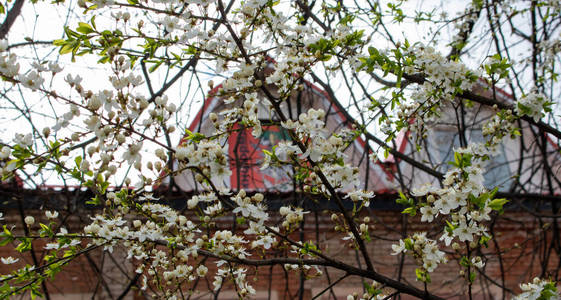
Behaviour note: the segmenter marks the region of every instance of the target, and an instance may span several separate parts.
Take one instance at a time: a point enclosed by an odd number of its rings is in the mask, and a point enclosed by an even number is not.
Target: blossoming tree
[[[47,282],[74,260],[99,250],[121,251],[135,270],[116,298],[135,292],[151,298],[187,298],[205,288],[199,282],[210,279],[207,289],[218,299],[221,290],[231,288],[240,299],[255,295],[255,281],[266,268],[278,267],[302,280],[328,276],[328,283],[314,297],[325,295],[348,277],[360,278],[363,283],[347,299],[386,299],[408,295],[425,299],[443,299],[433,280],[443,264],[451,265],[463,282],[459,293],[475,299],[476,282],[493,287],[492,297],[527,299],[559,299],[560,227],[559,129],[557,116],[561,7],[556,1],[475,1],[415,10],[402,1],[341,2],[244,0],[140,1],[102,0],[24,4],[20,0],[0,6],[5,18],[0,34],[3,115],[18,125],[3,135],[1,152],[3,185],[20,212],[20,223],[4,223],[0,244],[15,253],[1,259],[12,270],[1,275],[0,297],[26,294],[50,298]],[[282,168],[302,201],[286,201],[273,208],[267,190],[250,192],[225,185],[233,158],[225,147],[228,136],[247,129],[257,139],[270,124],[282,128],[288,136],[264,153],[262,168]],[[398,222],[427,224],[419,231],[395,228],[398,236],[371,236],[374,192],[365,189],[356,166],[346,160],[345,149],[358,139],[364,140],[371,161],[384,160],[394,174],[395,199],[403,213]],[[519,245],[503,245],[494,228],[508,204],[528,212],[540,226],[528,245],[541,251],[535,265],[528,263],[528,282],[512,289],[507,283],[503,257]],[[87,189],[91,216],[80,230],[68,230],[67,217],[76,211],[69,205],[45,211],[41,217],[27,209],[21,195],[23,189],[39,189],[52,183]],[[325,130],[326,110],[311,108],[294,116],[287,113],[287,102],[313,82],[322,88],[353,126],[332,132]],[[305,201],[330,203],[328,210],[314,212],[324,217],[334,237],[356,251],[357,259],[354,264],[331,255],[318,239],[302,239],[309,206]],[[193,110],[211,93],[232,107],[207,116],[214,126],[211,135],[185,130]],[[30,8],[66,14],[57,39],[35,39],[35,30],[44,26],[39,16],[33,22],[33,31],[25,31],[33,13]],[[392,239],[396,272],[383,273],[372,258],[374,240]],[[185,209],[175,209],[165,196],[180,193],[172,178],[188,170],[199,189],[181,196]],[[450,134],[433,147],[443,125]],[[30,255],[31,263],[22,264],[15,251]],[[497,260],[499,270],[485,269],[490,260]],[[501,157],[504,146],[521,148]],[[409,274],[403,269],[406,261],[416,265]],[[329,271],[343,274],[338,279],[329,278]],[[491,173],[502,166],[508,166],[506,173]],[[3,217],[11,220],[13,209]],[[417,37],[412,31],[428,33]],[[224,219],[234,220],[224,227]],[[304,299],[302,288],[296,295]]]

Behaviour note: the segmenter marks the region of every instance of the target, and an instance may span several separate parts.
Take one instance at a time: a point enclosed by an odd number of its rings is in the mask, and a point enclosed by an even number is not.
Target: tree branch
[[[0,39],[4,39],[7,34],[18,16],[20,15],[25,0],[16,0],[14,4],[10,10],[8,12],[6,18],[0,27]]]

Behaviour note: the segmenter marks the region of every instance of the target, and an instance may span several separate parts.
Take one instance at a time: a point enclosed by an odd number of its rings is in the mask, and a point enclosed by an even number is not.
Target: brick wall
[[[479,274],[473,288],[478,299],[485,299],[484,294],[490,294],[494,297],[501,297],[500,289],[490,283],[490,279],[501,284],[503,272],[506,287],[514,291],[518,291],[518,284],[529,280],[542,272],[539,263],[544,250],[537,248],[539,239],[547,238],[550,242],[553,237],[540,235],[542,225],[532,215],[522,212],[511,211],[504,214],[493,225],[496,240],[500,247],[502,266],[500,266],[494,241],[489,242],[489,248],[483,248],[481,252],[490,254],[483,275]],[[111,254],[97,250],[89,253],[89,257],[82,256],[65,267],[63,271],[47,284],[48,289],[55,299],[116,299],[134,276],[134,262],[126,261],[122,250],[117,249]],[[396,279],[400,276],[398,267],[401,257],[389,255],[392,246],[405,229],[409,233],[420,231],[428,231],[434,238],[438,238],[442,230],[440,226],[430,226],[418,223],[418,218],[407,219],[398,211],[369,211],[371,221],[370,231],[372,239],[367,245],[371,257],[377,271]],[[330,213],[318,212],[318,225],[314,213],[306,215],[302,234],[296,232],[290,237],[296,240],[312,241],[322,249],[323,253],[343,262],[356,266],[365,266],[359,254],[348,242],[341,239],[344,235],[335,232],[331,226]],[[256,268],[247,267],[248,278],[258,292],[257,299],[290,299],[298,298],[301,283],[299,271],[286,271],[280,266]],[[451,249],[447,249],[450,253],[448,263],[439,266],[432,275],[432,283],[428,285],[428,290],[442,296],[449,298],[462,299],[466,292],[465,281],[458,272],[458,266]],[[310,299],[343,275],[342,271],[331,269],[322,269],[324,275],[318,278],[307,279],[303,283],[304,288],[303,299]],[[323,294],[319,299],[333,299],[334,294],[339,299],[345,299],[348,294],[355,292],[361,294],[363,284],[361,278],[351,276],[344,279],[333,289]],[[212,288],[215,265],[211,258],[207,264],[210,270],[206,280],[201,280],[196,287],[186,285],[185,290],[194,289],[196,294],[204,299],[213,297],[207,291]],[[413,284],[422,289],[423,285],[415,280],[415,262],[409,257],[405,257],[401,277],[406,282]],[[15,265],[22,266],[26,263],[33,264],[29,254],[22,255],[13,251],[13,244],[0,248],[0,255],[19,257],[20,261]],[[6,211],[4,224],[21,227],[21,219],[16,211]],[[88,218],[71,216],[66,221],[71,232],[80,229]],[[232,286],[229,282],[222,289],[219,299],[237,299]],[[38,241],[33,244],[39,261],[46,254],[42,249],[46,241]],[[560,258],[551,252],[548,270],[552,272],[557,269]],[[218,221],[216,225],[217,229],[232,228],[232,217]],[[278,245],[269,255],[285,255],[288,250]],[[127,296],[137,299],[145,298],[134,288]],[[13,266],[0,265],[0,272],[5,275]],[[37,221],[46,221],[42,215],[34,214]],[[240,233],[245,227],[237,225],[237,229]],[[256,252],[251,258],[259,258]],[[104,275],[99,276],[99,270]]]

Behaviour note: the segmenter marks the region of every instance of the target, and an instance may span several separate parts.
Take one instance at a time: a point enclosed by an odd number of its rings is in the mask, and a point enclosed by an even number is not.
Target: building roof
[[[502,144],[498,148],[494,157],[486,162],[485,185],[489,188],[499,187],[499,191],[510,194],[556,195],[561,192],[561,156],[557,139],[545,132],[540,131],[537,126],[521,118],[517,125],[522,136],[512,139],[505,137]],[[457,125],[457,117],[458,113],[454,113],[455,108],[448,104],[443,109],[442,115],[439,121],[432,125],[421,151],[418,151],[409,138],[413,133],[404,130],[398,134],[396,141],[398,151],[419,161],[444,174],[449,167],[447,162],[453,160],[453,150],[460,147]],[[465,121],[465,133],[468,143],[475,142],[483,142],[482,126],[496,114],[495,107],[474,103],[469,107],[464,107],[463,114]],[[510,107],[515,104],[512,95],[497,87],[493,90],[486,81],[479,80],[472,91],[481,96],[493,99]],[[392,163],[403,163],[405,172],[411,181],[411,187],[417,187],[423,184],[436,181],[436,177],[418,171],[390,155],[387,162]],[[551,188],[546,185],[546,172],[551,172],[555,182]]]
[[[290,168],[273,168],[261,169],[263,158],[263,150],[271,151],[272,147],[280,140],[289,139],[288,135],[285,129],[279,126],[275,116],[267,115],[258,116],[263,124],[263,133],[258,139],[251,135],[251,130],[235,125],[234,130],[227,140],[222,141],[228,152],[232,174],[227,182],[222,183],[231,189],[236,190],[243,188],[247,191],[262,191],[284,193],[294,190]],[[287,116],[293,119],[297,119],[299,114],[311,108],[322,109],[326,112],[326,133],[330,135],[343,129],[353,130],[352,124],[341,111],[342,107],[329,97],[327,93],[310,82],[304,80],[304,89],[293,93],[290,99],[282,104],[282,108]],[[346,162],[358,167],[362,184],[361,188],[380,193],[395,191],[393,174],[384,163],[372,162],[369,158],[372,151],[364,140],[359,137],[345,150]],[[213,134],[213,125],[209,118],[210,113],[214,112],[218,114],[223,110],[231,108],[241,104],[240,100],[230,104],[225,104],[222,98],[216,95],[223,85],[219,85],[210,92],[203,105],[188,128],[192,132],[198,132],[208,135]],[[187,170],[174,177],[174,181],[183,191],[188,192],[201,189],[197,184],[191,171]]]

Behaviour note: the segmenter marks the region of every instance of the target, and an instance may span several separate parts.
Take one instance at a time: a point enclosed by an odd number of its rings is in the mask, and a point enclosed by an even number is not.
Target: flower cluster
[[[221,111],[220,114],[223,117],[219,120],[217,113],[210,113],[209,118],[213,123],[218,134],[223,134],[228,133],[237,122],[239,122],[246,127],[252,128],[252,135],[257,138],[261,136],[262,132],[261,122],[259,118],[260,114],[264,114],[264,109],[263,105],[269,105],[267,100],[260,99],[259,95],[255,92],[250,93],[245,93],[239,107],[235,106],[231,108]],[[233,97],[225,98],[224,102],[227,104],[232,104],[237,100]],[[229,82],[228,80],[224,85],[226,89]]]
[[[553,282],[535,277],[532,282],[520,284],[520,286],[522,293],[512,298],[514,300],[536,300],[540,299],[547,300],[557,300],[561,299],[561,294]]]
[[[238,293],[240,297],[245,297],[255,294],[255,290],[248,282],[246,276],[246,268],[238,268],[234,269],[230,268],[219,268],[214,278],[213,285],[215,291],[221,288],[223,283],[224,279],[228,278],[232,278],[238,289]],[[219,266],[226,264],[226,261],[218,261],[217,264]]]
[[[187,202],[187,207],[190,209],[194,209],[200,202],[207,203],[213,203],[218,201],[218,199],[214,193],[210,192],[210,193],[195,195],[190,199]]]
[[[241,189],[236,196],[231,197],[231,199],[237,206],[233,211],[233,213],[240,214],[244,217],[252,217],[253,221],[262,224],[268,219],[268,214],[266,211],[266,207],[263,203],[264,196],[260,193],[257,193],[251,197],[247,196],[245,190]]]
[[[447,172],[443,181],[444,188],[435,188],[428,186],[413,190],[412,195],[416,197],[423,197],[425,201],[420,208],[422,215],[422,221],[430,222],[440,214],[450,216],[451,222],[442,238],[448,246],[453,238],[457,238],[461,241],[474,241],[474,235],[479,236],[484,235],[488,229],[479,222],[490,220],[490,213],[494,205],[489,193],[485,191],[483,184],[483,171],[480,164],[477,159],[472,159],[472,155],[459,149],[456,152],[457,161],[458,165]]]
[[[298,207],[293,209],[293,208],[286,206],[284,206],[279,209],[279,214],[285,218],[281,226],[287,229],[291,228],[291,226],[297,226],[303,219],[305,214],[309,212],[305,212],[302,208]]]
[[[483,144],[472,144],[470,147],[456,150],[452,168],[445,174],[442,188],[437,188],[430,185],[425,185],[420,188],[413,189],[411,194],[421,200],[417,205],[412,205],[403,212],[414,214],[418,207],[422,215],[421,221],[431,222],[440,215],[446,216],[446,225],[440,239],[447,246],[452,245],[456,251],[460,250],[460,245],[455,241],[464,242],[471,248],[475,248],[481,244],[485,244],[490,238],[487,227],[483,223],[491,220],[491,211],[502,211],[504,204],[508,201],[504,199],[493,199],[496,190],[492,191],[487,191],[483,184],[483,173],[482,160],[492,154],[489,149]],[[480,257],[466,258],[465,268],[475,267],[480,268],[485,264]],[[399,245],[394,245],[395,252],[404,251],[406,244],[401,240]],[[408,203],[405,198],[402,203]],[[426,238],[423,232],[422,237]],[[439,247],[434,243],[435,247]]]
[[[532,91],[518,100],[515,107],[515,110],[519,116],[526,115],[534,119],[535,122],[537,122],[545,115],[544,112],[550,112],[552,103],[548,100],[546,96],[536,91]]]
[[[184,143],[175,149],[175,156],[181,166],[192,167],[197,167],[202,174],[213,181],[216,184],[222,185],[225,179],[229,178],[231,171],[228,164],[226,150],[216,141],[201,141],[197,143]],[[199,181],[203,181],[204,177],[199,174]]]
[[[321,168],[321,170],[333,188],[340,189],[344,191],[353,191],[360,186],[360,181],[358,168],[345,164],[346,165],[341,165],[334,163],[330,164],[324,164]],[[320,190],[324,193],[329,194],[329,192],[323,184],[320,186]]]
[[[134,219],[129,221],[120,216],[109,218],[99,215],[93,218],[93,222],[84,228],[85,233],[91,236],[94,244],[103,246],[110,251],[119,243],[124,246],[129,259],[133,258],[138,261],[136,273],[144,273],[143,288],[147,288],[149,283],[146,276],[154,277],[157,272],[162,274],[164,290],[168,298],[172,297],[181,288],[181,284],[192,282],[207,275],[208,267],[198,261],[199,251],[206,251],[218,257],[244,259],[251,255],[244,247],[251,241],[228,230],[216,230],[209,236],[201,232],[198,225],[168,206],[152,202],[157,200],[153,198],[139,199],[132,203],[126,192],[121,191],[111,197],[120,214],[129,213],[136,210],[137,215],[143,215],[145,220]],[[240,288],[240,295],[246,296],[255,292],[253,288],[248,284],[244,268],[231,269],[231,265],[220,259],[217,263],[219,267],[215,275],[215,287],[219,289],[224,278],[231,278]],[[258,235],[253,241],[254,247],[259,246],[269,249],[274,240],[259,230]],[[217,198],[212,194],[203,194],[195,197],[195,204],[189,203],[189,207],[194,207],[199,201],[211,203]],[[173,245],[178,251],[172,252],[161,249],[158,245]],[[231,199],[240,198],[242,202],[246,197],[244,191]],[[257,194],[250,198],[254,201],[262,200],[262,195]],[[158,285],[159,283],[153,279],[151,284]],[[206,217],[213,215],[205,212]],[[266,220],[266,215],[261,222]]]
[[[32,69],[24,73],[20,73],[20,64],[18,61],[18,57],[13,53],[9,54],[5,53],[0,54],[0,74],[11,79],[15,82],[18,82],[30,90],[35,91],[41,87],[45,81],[42,72],[50,72],[53,76],[63,70],[62,68],[58,63],[52,62],[44,62],[40,63],[34,62],[31,65]],[[8,45],[8,40],[0,40],[0,52],[3,52],[7,51]]]
[[[2,55],[0,55],[0,73],[5,76],[8,77],[13,77],[19,74],[20,65],[17,61],[17,57],[14,53],[8,54],[2,53]],[[8,41],[4,40],[0,41],[0,42],[5,43]],[[2,48],[2,52],[6,51]]]
[[[355,203],[360,202],[365,207],[369,207],[370,203],[370,200],[374,197],[374,193],[370,191],[355,190],[353,191],[347,192],[345,198],[349,198],[350,199]]]
[[[430,282],[430,277],[429,273],[433,272],[437,268],[439,263],[445,263],[447,260],[444,252],[440,251],[436,241],[433,240],[426,237],[426,233],[423,232],[414,234],[413,236],[404,240],[400,239],[399,241],[399,245],[392,245],[393,252],[392,255],[396,255],[403,253],[410,255],[415,259],[418,265],[422,266],[423,272],[418,272],[418,279],[426,282]]]
[[[487,138],[486,147],[488,147],[492,150],[502,143],[504,137],[508,137],[513,138],[521,134],[513,123],[516,119],[511,110],[502,110],[492,117],[489,121],[484,124],[482,128],[482,132],[483,136]]]
[[[414,62],[409,64],[404,67],[404,71],[408,74],[416,74],[421,73],[426,76],[424,82],[411,95],[410,100],[406,101],[401,101],[397,113],[398,120],[405,120],[405,123],[399,123],[397,129],[399,130],[405,127],[423,136],[426,130],[425,126],[435,123],[441,116],[443,107],[448,104],[454,101],[457,94],[471,90],[477,80],[480,76],[477,72],[466,67],[463,63],[456,61],[452,61],[443,56],[433,48],[419,44],[406,50],[407,55],[411,57]],[[392,128],[386,125],[386,134],[389,134]]]
[[[282,122],[282,126],[287,129],[295,131],[300,139],[305,140],[303,139],[308,138],[313,139],[319,137],[323,137],[325,133],[325,111],[322,109],[318,109],[310,108],[307,112],[300,114],[297,121],[289,120]]]
[[[364,285],[365,289],[365,291],[362,295],[358,295],[360,294],[355,292],[355,293],[348,295],[346,299],[349,300],[369,300],[373,299],[376,300],[380,300],[388,298],[389,294],[384,292],[384,287],[381,283],[374,281],[369,285],[365,283]]]
[[[290,142],[279,142],[274,151],[275,156],[282,161],[286,161],[290,156],[298,154],[302,159],[309,158],[312,162],[319,163],[320,170],[325,176],[332,187],[336,189],[342,188],[346,191],[352,191],[360,185],[357,168],[347,164],[342,163],[345,157],[344,150],[348,144],[342,136],[334,134],[326,138],[325,123],[325,111],[311,108],[305,113],[300,114],[297,121],[293,120],[287,120],[282,122],[282,126],[289,130],[293,130],[297,136],[302,141],[306,141],[305,145],[306,150],[303,154],[300,147]],[[311,186],[318,186],[317,192],[329,194],[328,189],[313,172],[310,176]],[[264,162],[268,164],[271,159],[270,157]]]

